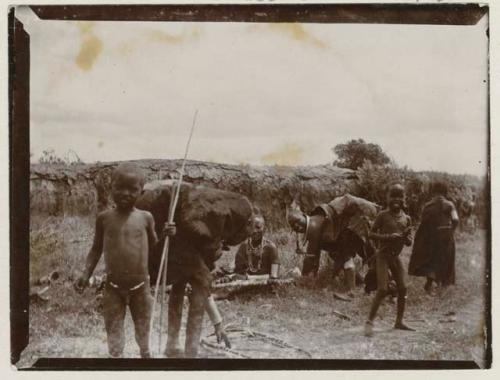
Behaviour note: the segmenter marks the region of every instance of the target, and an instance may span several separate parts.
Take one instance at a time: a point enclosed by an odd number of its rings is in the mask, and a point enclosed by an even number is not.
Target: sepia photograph
[[[254,358],[266,369],[342,369],[491,368],[491,241],[488,6],[473,4],[251,4],[241,5],[53,5],[12,7],[9,14],[11,169],[11,208],[18,210],[11,223],[11,361],[18,369],[81,368],[247,369]]]

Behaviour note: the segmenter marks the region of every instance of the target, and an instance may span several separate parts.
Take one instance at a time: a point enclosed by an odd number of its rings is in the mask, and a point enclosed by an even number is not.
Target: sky
[[[31,151],[35,162],[45,149],[53,149],[61,158],[73,150],[85,162],[154,158],[182,158],[195,111],[198,115],[189,154],[190,159],[229,163],[308,165],[331,163],[335,158],[332,147],[358,137],[377,144],[399,164],[418,170],[432,170],[483,175],[486,170],[487,135],[487,17],[474,26],[389,25],[377,24],[291,24],[156,22],[105,22],[41,21],[26,8],[21,18],[30,35],[31,52],[30,95]]]

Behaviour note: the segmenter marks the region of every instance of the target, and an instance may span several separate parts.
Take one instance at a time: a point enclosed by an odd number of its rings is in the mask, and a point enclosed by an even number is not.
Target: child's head
[[[389,188],[388,195],[388,206],[391,211],[397,212],[401,210],[403,208],[404,204],[405,196],[404,187],[400,184],[394,184]]]
[[[122,210],[127,210],[133,208],[137,199],[141,194],[144,185],[145,179],[144,173],[138,165],[131,163],[122,163],[115,170],[112,177],[112,191],[113,199],[117,207]]]

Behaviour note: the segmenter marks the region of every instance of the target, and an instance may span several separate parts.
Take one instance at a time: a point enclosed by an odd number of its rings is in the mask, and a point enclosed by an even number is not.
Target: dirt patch
[[[408,278],[408,303],[406,320],[417,332],[405,332],[392,329],[397,306],[388,299],[381,307],[375,323],[375,335],[371,338],[363,337],[362,330],[373,295],[367,295],[358,287],[353,303],[334,299],[333,294],[340,287],[340,281],[330,281],[330,264],[326,256],[322,258],[322,271],[317,279],[303,279],[294,284],[273,290],[248,292],[229,300],[218,301],[225,323],[268,334],[309,352],[315,359],[401,359],[424,360],[473,360],[482,365],[484,361],[484,322],[487,314],[484,295],[486,238],[483,231],[473,235],[462,235],[457,240],[457,285],[430,297],[423,290],[424,278]],[[89,235],[91,221],[67,219],[64,223],[55,223],[64,241],[64,254],[54,252],[59,261],[43,259],[41,254],[31,256],[40,258],[40,262],[31,261],[31,265],[37,265],[36,273],[48,273],[56,269],[63,275],[44,295],[50,299],[46,302],[32,303],[30,309],[30,342],[18,365],[22,367],[29,366],[39,357],[89,358],[94,357],[107,357],[106,336],[100,310],[100,297],[93,288],[80,295],[76,294],[68,277],[73,267],[83,267],[84,259],[91,242]],[[270,239],[277,243],[285,272],[300,264],[301,260],[294,252],[294,240],[289,238],[285,230],[268,235]],[[127,339],[125,357],[140,357],[134,340],[133,325],[128,313],[125,326]],[[262,348],[257,355],[251,356],[256,345],[245,347],[240,341],[239,345],[251,357],[280,357],[275,349]],[[200,356],[210,358],[225,357],[219,352],[202,348]],[[230,266],[234,259],[235,249],[221,259],[220,265]],[[211,335],[213,328],[205,317],[203,336]],[[407,267],[410,251],[407,247],[402,253],[403,264]],[[158,346],[157,332],[150,346],[156,351]],[[348,320],[339,317],[338,313],[348,316]],[[101,264],[96,273],[103,272]]]

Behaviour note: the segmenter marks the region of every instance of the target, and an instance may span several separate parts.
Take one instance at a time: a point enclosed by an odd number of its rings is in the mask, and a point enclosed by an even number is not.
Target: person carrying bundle
[[[352,295],[358,275],[356,269],[356,256],[360,257],[365,262],[373,253],[373,249],[368,238],[371,222],[376,216],[378,209],[377,205],[362,198],[347,194],[336,198],[329,203],[318,205],[309,216],[296,207],[288,211],[288,223],[297,234],[302,233],[303,237],[302,244],[297,240],[297,253],[305,255],[302,271],[302,276],[317,275],[319,268],[321,250],[326,250],[334,261],[333,277],[336,277],[343,269],[344,273],[346,293]],[[303,251],[307,243],[307,250]]]

